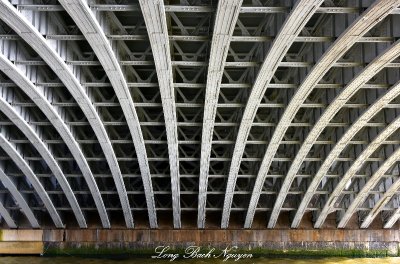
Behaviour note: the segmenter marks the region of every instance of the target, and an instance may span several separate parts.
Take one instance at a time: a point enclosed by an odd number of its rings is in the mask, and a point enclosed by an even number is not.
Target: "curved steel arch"
[[[210,157],[215,119],[218,102],[220,87],[222,79],[224,67],[228,53],[230,41],[238,18],[241,5],[243,0],[219,0],[215,18],[214,27],[209,60],[207,79],[204,110],[203,124],[201,146],[200,173],[199,184],[198,207],[198,215],[197,224],[200,229],[205,227],[207,189],[209,169]]]
[[[253,121],[266,89],[281,61],[292,44],[303,28],[322,3],[322,0],[299,0],[293,8],[290,14],[285,21],[279,33],[275,39],[266,57],[251,91],[240,125],[233,153],[228,179],[221,224],[221,228],[227,228],[229,223],[229,219],[233,196],[239,169],[243,154]],[[255,211],[258,199],[251,199],[245,223],[245,228],[250,228]],[[253,193],[260,192],[262,188],[258,191],[255,185]]]
[[[18,68],[7,59],[4,55],[0,53],[0,70],[4,72],[40,109],[58,132],[70,151],[76,161],[89,188],[99,214],[103,227],[106,228],[110,227],[109,221],[105,206],[96,182],[90,168],[80,147],[70,130],[55,108],[46,98],[43,92],[30,81],[28,80],[26,76],[21,73]]]
[[[175,94],[173,82],[172,66],[167,24],[166,23],[165,7],[162,0],[139,0],[140,5],[146,25],[154,59],[160,90],[164,116],[167,138],[170,167],[171,185],[174,228],[181,228],[181,223],[180,187],[179,162],[177,120],[175,102]]]
[[[363,221],[360,228],[367,228],[378,214],[387,202],[389,202],[391,198],[396,192],[400,186],[400,180],[395,181],[379,200],[374,207]],[[394,164],[400,160],[400,148],[398,148],[379,168],[373,175],[368,183],[373,180],[373,184],[377,184],[380,179]],[[389,228],[397,221],[399,209],[396,209],[395,213],[390,218],[384,226],[385,228]],[[366,195],[370,189],[374,187],[373,185],[367,188],[363,188],[362,191],[365,191],[366,194],[360,192],[359,195],[362,195],[362,202],[368,197]]]
[[[400,41],[398,41],[381,54],[377,56],[374,60],[349,83],[333,101],[325,111],[314,126],[303,143],[294,160],[284,180],[290,183],[287,185],[290,187],[297,173],[308,153],[330,121],[354,94],[374,76],[392,61],[400,55]],[[308,204],[312,197],[312,195],[305,195],[293,220],[291,225],[292,229],[298,227]],[[324,175],[317,173],[310,185],[313,185],[314,181],[318,184]],[[285,193],[290,189],[286,189],[282,191]]]
[[[3,218],[7,224],[9,228],[17,228],[17,226],[15,222],[7,210],[4,206],[2,202],[0,202],[0,214]]]
[[[140,126],[138,116],[124,75],[118,61],[106,36],[99,23],[96,19],[86,2],[82,0],[61,0],[59,1],[75,22],[92,48],[103,67],[111,83],[119,101],[132,136],[142,177],[147,204],[150,227],[157,228],[157,220],[154,197],[151,178],[149,165],[143,135]],[[129,201],[125,195],[119,198],[129,207]],[[126,223],[132,221],[132,214],[128,215],[124,214]],[[125,190],[118,190],[118,194],[122,194]],[[117,188],[122,186],[117,184]],[[89,20],[90,24],[87,23]]]
[[[397,82],[390,90],[381,97],[362,114],[357,120],[346,132],[337,143],[323,163],[320,168],[316,175],[325,175],[333,163],[357,132],[363,128],[368,122],[372,118],[381,110],[395,98],[400,95],[400,82]],[[346,182],[341,181],[336,187],[325,204],[315,223],[314,228],[320,228],[327,216],[331,211],[332,207],[339,195],[341,191],[345,186]],[[353,175],[349,168],[345,176],[349,176]],[[355,169],[357,166],[356,164],[355,167],[351,167],[351,169]],[[319,186],[319,182],[314,185]],[[361,162],[358,159],[357,162]],[[356,173],[357,171],[353,172]]]
[[[6,23],[39,54],[39,55],[49,66],[61,80],[79,105],[97,137],[105,156],[109,167],[118,190],[123,190],[124,192],[119,194],[120,197],[125,197],[127,195],[119,165],[110,140],[103,124],[90,99],[82,87],[77,78],[62,59],[48,44],[44,38],[33,25],[14,8],[10,2],[3,0],[0,3],[0,18]],[[125,202],[128,198],[121,200],[122,209],[125,215],[131,215],[131,210]],[[128,228],[133,228],[133,219],[129,222],[125,222]],[[111,227],[109,222],[102,225],[106,227]]]
[[[46,163],[57,180],[67,199],[74,213],[78,223],[81,228],[86,228],[87,224],[77,200],[63,172],[50,151],[43,142],[39,136],[34,130],[21,116],[5,99],[0,96],[0,111],[8,117],[22,132],[32,144],[41,156]]]
[[[288,127],[289,127],[298,110],[306,99],[324,75],[334,64],[338,60],[348,51],[355,42],[363,36],[366,32],[377,24],[387,16],[391,10],[397,7],[400,3],[398,0],[378,0],[371,5],[367,10],[355,20],[328,49],[318,61],[297,90],[283,114],[275,130],[268,146],[260,167],[251,199],[249,208],[255,208],[258,202],[262,187],[267,176],[270,166]],[[268,224],[268,228],[274,228],[287,193],[280,191],[274,205]],[[290,187],[288,181],[284,181],[280,190],[288,190]],[[246,217],[251,224],[254,214],[253,214]]]
[[[384,228],[392,228],[392,227],[400,217],[400,208],[397,208],[393,214],[386,222],[384,225]],[[400,187],[400,181],[398,181],[392,186],[397,188],[390,189],[391,195],[386,196],[391,198]],[[366,222],[366,227],[364,227],[363,225],[360,227],[364,228],[367,228],[369,225],[370,224]],[[387,199],[389,198],[385,198]],[[388,201],[390,200],[386,200]],[[378,210],[377,208],[376,210]],[[363,223],[364,225],[364,222]]]
[[[358,157],[353,163],[346,173],[340,181],[337,186],[341,186],[340,191],[343,191],[344,187],[349,180],[351,180],[356,173],[362,166],[367,158],[372,155],[387,138],[397,131],[400,127],[400,117],[399,117],[389,125],[378,135]],[[362,189],[357,195],[350,205],[347,209],[345,213],[341,218],[338,225],[338,228],[344,228],[354,213],[357,209],[364,201],[367,197],[368,193],[377,183],[381,178],[382,174],[376,172],[365,184]],[[386,164],[385,162],[382,166]],[[344,185],[343,187],[340,185]]]
[[[63,228],[64,225],[54,205],[46,191],[36,175],[32,170],[21,154],[19,152],[7,139],[2,130],[0,133],[0,146],[7,154],[13,161],[16,165],[22,172],[32,185],[32,186],[42,201],[54,223],[57,228]]]
[[[32,227],[33,228],[40,228],[40,226],[36,217],[31,209],[23,196],[19,191],[13,181],[13,180],[8,177],[3,170],[4,169],[0,167],[0,180],[4,186],[11,194],[15,200],[17,204],[25,215]]]
[[[364,220],[361,226],[361,228],[367,228],[376,216],[377,214],[386,203],[390,201],[390,200],[400,188],[400,180],[397,180],[389,189],[381,199],[379,200],[375,206],[367,216]],[[400,217],[400,208],[397,208],[392,215],[386,222],[384,225],[384,228],[391,228],[396,222]],[[398,161],[400,158],[400,153],[397,154],[399,154],[397,158]]]

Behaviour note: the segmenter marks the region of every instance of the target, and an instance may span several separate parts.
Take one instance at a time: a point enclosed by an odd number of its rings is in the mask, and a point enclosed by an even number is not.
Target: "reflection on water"
[[[79,258],[73,257],[0,257],[0,264],[67,264],[71,263],[76,264],[144,264],[165,264],[169,263],[186,264],[220,264],[224,263],[251,264],[327,264],[395,264],[400,263],[400,257],[382,258],[377,259],[371,258],[357,258],[353,259],[345,258],[332,258],[310,259],[279,259],[271,258],[273,259],[263,258],[245,259],[237,261],[223,261],[218,259],[216,260],[182,260],[182,259],[171,262],[167,260],[155,260],[150,258],[128,259],[116,259],[118,260],[108,259]]]

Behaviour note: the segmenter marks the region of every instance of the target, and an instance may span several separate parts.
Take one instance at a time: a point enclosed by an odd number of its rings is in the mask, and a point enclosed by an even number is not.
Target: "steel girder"
[[[332,161],[334,156],[338,157],[347,144],[345,143],[348,141],[371,119],[389,103],[394,98],[400,95],[400,82],[393,86],[389,91],[380,98],[363,113],[357,120],[346,132],[341,138],[338,142],[325,160],[327,164],[331,165],[330,161]],[[320,213],[314,225],[315,228],[320,228],[324,222],[327,216],[332,210],[333,206],[341,191],[345,188],[347,181],[351,179],[352,172],[349,168],[348,174],[347,172],[331,194],[329,198],[326,202],[324,207]],[[378,178],[389,169],[387,169],[383,172],[375,174]],[[355,162],[355,167],[350,168],[354,170],[358,163],[362,161],[357,159]],[[320,171],[327,169],[325,166],[321,166]],[[383,164],[378,170],[384,169]],[[370,180],[373,184],[375,181]],[[367,154],[368,152],[362,153]],[[319,175],[320,172],[316,173]]]
[[[150,227],[157,227],[156,212],[163,214],[163,222],[173,211],[175,228],[189,224],[203,228],[218,225],[222,211],[221,226],[236,226],[243,224],[242,218],[246,210],[245,228],[251,227],[254,213],[259,227],[261,213],[272,211],[274,202],[286,178],[292,178],[280,212],[295,212],[320,166],[339,140],[363,112],[398,80],[398,61],[386,62],[383,70],[359,87],[347,102],[342,102],[332,111],[335,99],[387,47],[397,39],[400,33],[395,26],[398,21],[398,7],[387,13],[387,17],[363,35],[353,39],[354,45],[334,61],[308,95],[295,108],[292,121],[283,134],[264,183],[256,180],[267,147],[275,137],[274,129],[280,127],[287,108],[310,74],[315,74],[312,69],[347,28],[374,1],[322,1],[309,17],[294,24],[297,36],[290,36],[286,46],[270,67],[269,79],[257,98],[251,122],[241,123],[246,117],[264,65],[272,60],[266,60],[276,48],[280,33],[301,1],[274,1],[269,8],[258,1],[245,1],[230,17],[234,19],[230,27],[220,28],[217,22],[223,19],[214,0],[174,1],[153,18],[162,17],[162,41],[167,44],[163,50],[171,57],[160,64],[158,47],[153,48],[152,38],[138,1],[64,1],[65,8],[57,2],[17,1],[9,1],[29,20],[77,77],[106,130],[123,179],[123,184],[116,186],[102,149],[89,121],[63,83],[24,39],[0,21],[0,40],[3,45],[2,52],[21,75],[30,80],[71,134],[70,139],[58,131],[49,112],[43,116],[43,106],[31,95],[26,98],[8,78],[10,73],[0,74],[1,86],[15,89],[16,99],[8,100],[13,108],[25,110],[31,127],[37,127],[43,143],[49,145],[74,191],[83,212],[89,213],[97,210],[91,197],[100,197],[106,217],[118,221],[128,215],[120,204],[119,189],[124,183],[126,190],[125,202],[135,212],[135,226],[143,224],[145,211],[149,214],[148,223]],[[331,190],[336,188],[347,171],[363,151],[373,151],[373,141],[398,114],[396,110],[400,104],[398,98],[389,103],[352,138],[321,182],[325,189],[318,189],[304,210],[316,215]],[[334,208],[341,213],[356,206],[351,203],[379,166],[392,152],[393,146],[400,141],[393,133],[352,177],[352,189],[345,188],[340,194],[342,205]],[[46,161],[19,131],[9,142],[16,143],[43,183],[50,183],[46,189],[59,211],[72,212],[62,190],[57,187]],[[369,192],[368,202],[356,207],[360,220],[370,210],[369,206],[396,180],[397,169],[383,174],[380,185]],[[0,157],[8,165],[6,174],[21,183],[26,179],[3,151]],[[94,181],[86,186],[82,181],[88,178],[78,159],[77,150],[81,151],[81,157]],[[167,126],[176,127],[175,147],[169,152],[171,137],[165,132]],[[163,111],[166,104],[168,109],[175,109],[175,121],[166,123]],[[0,124],[8,131],[16,128],[8,118],[0,113]],[[383,217],[395,212],[397,198],[384,209]],[[168,103],[162,94],[169,90],[175,98]],[[35,190],[22,187],[22,195],[35,195]],[[176,163],[176,174],[170,169],[172,152]],[[12,213],[19,208],[9,203],[3,206]],[[230,37],[213,43],[222,31]],[[161,86],[160,76],[170,81],[167,88]],[[218,73],[207,67],[210,63],[220,66]],[[256,201],[253,195],[255,182],[260,190]],[[44,206],[30,204],[32,210],[44,210]],[[333,118],[318,127],[329,115],[324,112],[331,112]],[[148,196],[153,196],[154,207],[150,209]],[[176,209],[177,198],[181,202],[179,216]],[[315,137],[314,125],[323,131]],[[159,73],[162,68],[171,68],[169,73]],[[134,123],[137,128],[137,135],[131,131]],[[206,125],[209,113],[212,127]],[[0,190],[0,194],[10,196],[6,190]],[[138,118],[129,119],[135,110]],[[210,86],[209,78],[218,85]],[[66,140],[74,140],[73,148]],[[310,144],[310,151],[303,150]]]
[[[357,159],[348,170],[341,180],[338,184],[338,187],[344,185],[340,183],[342,182],[346,182],[346,184],[352,179],[357,172],[362,166],[366,159],[370,156],[381,146],[382,142],[388,138],[400,128],[400,118],[398,118],[385,128],[368,146],[360,155]],[[379,173],[375,172],[374,174],[363,187],[361,191],[357,195],[345,212],[339,220],[338,227],[340,228],[344,228],[350,219],[359,207],[360,207],[367,197],[368,193],[377,183],[377,181],[381,180],[383,176],[386,171],[382,172],[386,167],[393,163],[393,162],[390,156],[385,162],[379,169]],[[332,204],[336,202],[333,199]]]
[[[3,168],[0,168],[0,180],[4,186],[6,188],[7,188],[10,193],[17,203],[21,210],[25,215],[30,224],[31,224],[32,228],[40,228],[39,222],[38,222],[37,218],[28,204],[22,193],[18,190],[15,184],[12,179],[7,176],[4,171]]]
[[[0,18],[16,31],[43,59],[53,70],[57,74],[60,79],[66,86],[77,101],[92,127],[100,143],[106,158],[116,185],[121,185],[117,188],[120,190],[125,190],[125,193],[120,193],[120,197],[126,196],[126,191],[124,186],[119,166],[109,138],[106,130],[98,114],[92,104],[90,99],[76,77],[62,59],[49,45],[40,33],[28,22],[26,18],[22,17],[14,7],[8,1],[2,1],[1,5],[3,8],[0,13]],[[121,201],[125,215],[131,215],[130,208],[126,205],[127,198]],[[103,223],[103,227],[110,227],[110,223]],[[126,222],[128,227],[132,226],[134,222]]]
[[[37,87],[24,75],[20,71],[17,67],[2,54],[0,54],[0,70],[2,71],[22,89],[25,93],[39,108],[45,115],[57,131],[71,152],[79,167],[88,185],[98,210],[101,221],[104,227],[109,227],[109,221],[103,200],[92,172],[84,155],[79,145],[74,136],[66,124],[65,120],[62,119],[56,106],[52,106],[48,98],[51,98],[51,93],[44,94],[44,91]]]
[[[170,53],[170,46],[168,36],[168,30],[163,0],[146,0],[139,1],[146,25],[149,37],[157,73],[157,76],[160,89],[168,145],[169,163],[171,179],[173,218],[174,228],[181,228],[181,210],[180,187],[178,142],[177,121],[177,116],[175,102],[175,93],[173,83],[172,63]]]
[[[208,69],[204,110],[201,146],[200,173],[198,204],[198,217],[197,224],[199,228],[205,228],[205,214],[208,178],[210,162],[210,157],[214,126],[216,113],[218,105],[218,101],[223,72],[230,43],[237,19],[239,15],[239,10],[243,0],[239,0],[233,1],[227,0],[225,1],[219,1],[214,23],[213,38],[211,44],[210,59]]]
[[[10,214],[4,206],[2,202],[0,202],[0,214],[1,216],[7,224],[9,228],[17,228],[17,225],[13,219]]]
[[[286,178],[290,185],[294,179],[296,174],[311,148],[315,143],[319,136],[326,127],[326,126],[349,99],[366,83],[389,63],[400,55],[400,42],[396,42],[395,44],[387,49],[381,55],[376,58],[353,79],[334,100],[320,118],[307,137],[299,151],[288,172]],[[291,224],[292,228],[297,228],[310,201],[316,188],[320,183],[322,177],[324,177],[329,168],[321,170],[321,173],[317,173],[309,187],[307,192],[303,198],[296,214]],[[325,162],[330,159],[328,158],[324,161],[324,165],[320,167],[323,168],[330,167],[331,164]],[[341,146],[342,150],[346,146]],[[355,169],[353,176],[357,171]]]
[[[304,26],[313,14],[322,1],[298,1],[289,17],[288,17],[265,59],[264,63],[261,68],[258,76],[254,84],[245,109],[241,122],[234,149],[227,185],[221,224],[222,229],[228,227],[230,211],[232,203],[233,194],[236,184],[236,179],[248,136],[257,110],[262,98],[273,75],[284,56],[290,47],[290,45],[298,35]],[[250,202],[249,209],[249,213],[254,213],[258,201],[258,197],[256,200]],[[255,185],[253,193],[258,193],[262,190]],[[247,220],[245,226],[252,225]]]
[[[27,162],[23,157],[23,156],[13,144],[8,141],[7,136],[2,130],[0,133],[0,146],[24,174],[42,201],[54,223],[57,228],[63,228],[64,226],[63,222],[53,203],[48,194],[39,180],[37,176],[32,170]]]
[[[313,68],[294,95],[280,120],[266,151],[257,179],[255,191],[261,187],[264,182],[273,158],[287,129],[292,121],[301,104],[312,91],[315,84],[319,82],[323,76],[342,55],[354,44],[357,39],[381,21],[388,13],[399,5],[400,1],[377,1],[354,22],[334,43],[317,63]],[[287,191],[290,187],[291,181],[286,178],[282,185],[281,190],[275,202],[274,207],[269,220],[268,227],[272,229],[275,225],[286,196]],[[254,191],[253,199],[258,200],[259,195]],[[368,20],[362,17],[368,17]],[[373,16],[375,18],[370,20]]]
[[[105,35],[105,28],[101,27],[85,1],[81,0],[77,1],[59,1],[71,16],[86,38],[96,54],[108,77],[115,91],[127,121],[132,137],[137,155],[143,182],[147,204],[150,225],[153,229],[157,227],[157,219],[153,191],[149,166],[142,131],[141,132],[139,121],[125,77],[119,64],[116,56],[110,44]],[[121,183],[117,185],[118,191],[120,195],[121,202],[123,202],[123,208],[130,208],[129,202],[124,185],[121,177]],[[124,213],[126,222],[133,228],[133,219],[130,210],[125,210]],[[86,23],[90,20],[90,26]]]
[[[36,149],[43,158],[54,175],[61,187],[69,202],[74,213],[78,223],[81,228],[86,228],[87,224],[77,200],[66,178],[59,165],[54,158],[53,154],[43,142],[39,135],[35,132],[35,128],[30,126],[18,112],[6,101],[6,98],[0,97],[0,111],[6,115],[23,133]],[[24,109],[19,109],[22,111]]]
[[[364,218],[360,228],[368,228],[371,223],[378,214],[383,210],[384,206],[388,203],[398,190],[400,187],[400,180],[396,180],[384,194],[376,203],[374,207],[369,211],[368,215]],[[387,162],[385,162],[373,176],[381,177],[383,169],[389,169],[388,167],[389,165],[393,166],[393,164],[399,160],[400,150],[396,150],[394,154],[388,158]],[[384,224],[384,228],[391,228],[400,217],[400,210],[398,207],[387,220]]]
[[[88,185],[98,210],[103,227],[109,227],[109,221],[102,197],[100,193],[92,172],[79,144],[61,116],[56,106],[51,105],[48,98],[52,97],[51,92],[43,93],[45,92],[36,86],[24,75],[20,71],[15,65],[2,54],[0,54],[0,70],[3,72],[21,88],[26,93],[45,115],[60,135],[63,140],[68,147],[77,163]]]

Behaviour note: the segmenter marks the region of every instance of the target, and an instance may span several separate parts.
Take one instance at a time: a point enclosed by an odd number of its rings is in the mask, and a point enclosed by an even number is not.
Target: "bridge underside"
[[[400,43],[400,0],[218,0],[0,0],[0,211],[2,228],[208,228],[369,228],[396,227],[400,212],[400,120]]]

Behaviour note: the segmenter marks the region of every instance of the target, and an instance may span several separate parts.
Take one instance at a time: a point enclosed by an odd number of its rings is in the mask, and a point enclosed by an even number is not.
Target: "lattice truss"
[[[86,227],[90,224],[107,228],[116,225],[129,227],[140,226],[155,228],[165,224],[178,228],[189,226],[203,227],[253,227],[257,224],[265,227],[311,225],[318,228],[331,221],[341,229],[351,222],[366,229],[375,219],[389,229],[399,219],[400,99],[400,29],[400,0],[164,0],[0,0],[0,212],[3,225],[10,227]]]

